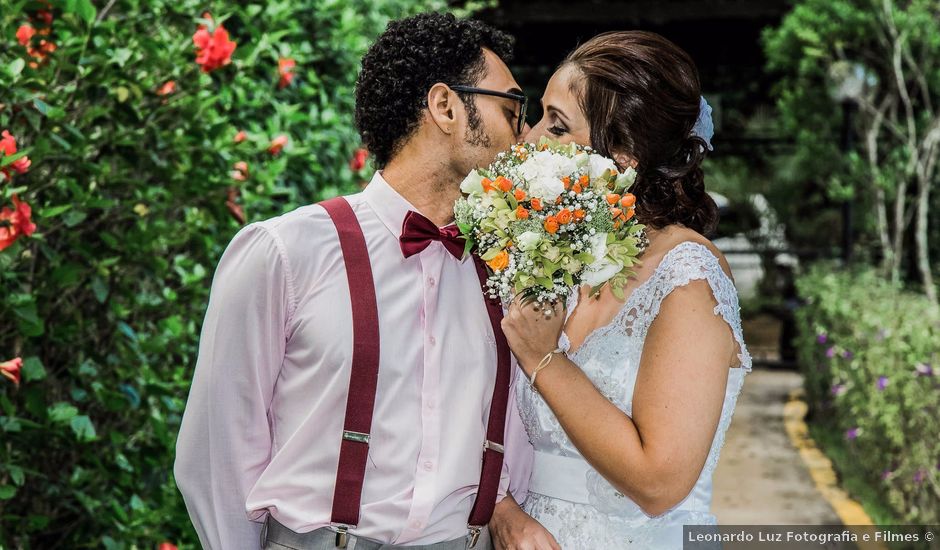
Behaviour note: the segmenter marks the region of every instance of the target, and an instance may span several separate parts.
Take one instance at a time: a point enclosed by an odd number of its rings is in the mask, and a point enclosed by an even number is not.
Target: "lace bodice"
[[[626,547],[625,537],[629,537],[637,547],[681,548],[681,524],[715,523],[710,513],[711,480],[745,375],[751,368],[751,359],[743,340],[737,292],[731,279],[724,273],[718,260],[706,246],[686,241],[668,252],[650,278],[635,289],[612,322],[592,332],[570,357],[583,371],[603,395],[628,415],[632,414],[632,398],[645,338],[665,298],[674,290],[697,280],[707,281],[717,303],[714,312],[727,322],[739,347],[737,368],[731,369],[721,416],[706,463],[695,487],[688,497],[674,509],[656,518],[650,517],[628,498],[620,493],[584,461],[543,399],[526,384],[518,384],[517,397],[521,415],[529,437],[536,451],[536,469],[546,462],[538,460],[540,455],[553,455],[545,458],[567,457],[574,463],[583,462],[584,503],[577,499],[554,498],[532,491],[525,503],[526,510],[550,529],[564,548]],[[663,529],[674,535],[668,526],[678,527],[679,545],[661,544]],[[568,304],[569,316],[577,304],[579,292],[573,292]],[[567,350],[570,344],[563,333],[558,346]],[[536,471],[533,476],[533,491],[538,488]]]

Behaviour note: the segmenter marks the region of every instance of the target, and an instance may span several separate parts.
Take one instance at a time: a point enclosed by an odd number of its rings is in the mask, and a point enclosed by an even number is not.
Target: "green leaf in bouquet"
[[[502,249],[501,247],[493,247],[488,250],[480,256],[483,261],[489,261],[496,257],[500,253]]]

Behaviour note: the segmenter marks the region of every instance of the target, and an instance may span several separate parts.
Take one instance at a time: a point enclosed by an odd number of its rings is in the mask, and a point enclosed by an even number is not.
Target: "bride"
[[[500,548],[609,548],[682,549],[682,525],[715,524],[711,512],[711,479],[740,388],[752,364],[742,338],[737,295],[727,261],[705,236],[717,223],[717,206],[705,191],[701,166],[711,132],[692,133],[700,117],[710,127],[710,109],[701,98],[697,70],[687,53],[659,35],[645,32],[614,32],[597,36],[571,53],[552,77],[542,99],[545,115],[527,136],[531,142],[543,136],[588,145],[625,167],[634,165],[639,175],[633,188],[639,221],[646,225],[649,244],[621,302],[605,287],[595,299],[584,286],[554,312],[515,302],[503,322],[504,333],[530,383],[520,382],[516,400],[536,457],[523,510],[508,496],[499,506],[490,527]]]

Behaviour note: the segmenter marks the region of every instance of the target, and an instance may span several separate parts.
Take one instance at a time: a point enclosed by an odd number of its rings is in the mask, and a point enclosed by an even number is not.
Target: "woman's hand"
[[[529,376],[544,356],[556,349],[566,316],[564,306],[560,301],[553,306],[545,304],[538,306],[534,302],[524,303],[521,297],[517,297],[502,321],[501,326],[511,348],[524,372]]]
[[[497,503],[489,527],[492,539],[496,550],[561,550],[553,536],[537,521],[522,510],[511,495],[507,495],[503,500]]]

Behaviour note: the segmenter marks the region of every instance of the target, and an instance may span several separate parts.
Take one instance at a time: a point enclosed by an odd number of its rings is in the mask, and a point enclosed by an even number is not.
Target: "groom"
[[[461,180],[472,168],[484,166],[521,137],[524,98],[506,65],[511,53],[511,38],[479,22],[440,14],[424,14],[392,23],[364,57],[356,91],[356,123],[379,171],[363,193],[308,206],[243,228],[228,245],[214,276],[195,373],[177,444],[175,477],[203,547],[213,549],[274,547],[371,549],[403,546],[442,550],[491,547],[486,525],[495,503],[529,477],[524,471],[510,479],[503,451],[524,454],[525,441],[509,386],[516,373],[499,326],[500,308],[482,298],[480,262],[465,254],[451,219]]]

